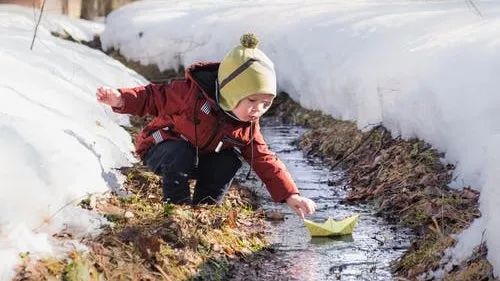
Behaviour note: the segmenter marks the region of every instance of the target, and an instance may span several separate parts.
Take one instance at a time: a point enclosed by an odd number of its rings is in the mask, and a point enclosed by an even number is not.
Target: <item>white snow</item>
[[[126,6],[108,16],[102,39],[104,47],[118,49],[127,57],[146,64],[153,63],[164,69],[187,65],[198,60],[218,61],[237,43],[241,33],[255,31],[262,40],[261,48],[276,64],[280,88],[307,107],[321,110],[338,118],[356,121],[360,128],[380,122],[394,134],[408,138],[417,137],[430,143],[436,148],[446,153],[446,162],[456,164],[453,187],[471,186],[481,191],[482,222],[465,232],[454,252],[455,258],[463,259],[480,240],[483,230],[489,248],[488,257],[498,275],[500,271],[500,244],[496,238],[500,236],[500,219],[494,215],[500,200],[500,96],[500,79],[495,79],[500,71],[500,3],[496,1],[471,1],[480,9],[479,14],[469,1],[459,0],[437,1],[374,1],[322,1],[318,0],[298,1],[259,0],[251,1],[145,1]]]
[[[96,102],[95,95],[96,87],[104,85],[115,87],[127,85],[131,86],[146,83],[143,78],[101,52],[51,36],[50,31],[60,32],[64,30],[78,40],[89,40],[104,29],[103,25],[79,20],[71,20],[63,16],[48,13],[43,15],[33,50],[30,47],[38,11],[4,4],[0,8],[0,132],[0,266],[0,281],[12,278],[14,266],[20,262],[19,254],[29,252],[32,257],[61,254],[61,248],[78,247],[61,245],[52,235],[62,230],[72,233],[76,239],[91,234],[95,234],[104,222],[97,214],[85,210],[75,205],[89,194],[105,192],[120,185],[123,176],[115,169],[137,161],[131,153],[133,149],[130,136],[119,124],[128,125],[128,118],[123,115],[119,116]]]

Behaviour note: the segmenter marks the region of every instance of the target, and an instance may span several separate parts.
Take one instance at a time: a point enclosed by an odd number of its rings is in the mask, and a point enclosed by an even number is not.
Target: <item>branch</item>
[[[33,47],[37,33],[38,27],[41,21],[42,16],[44,8],[46,1],[47,0],[43,0],[39,16],[38,20],[35,27],[33,38],[31,43],[30,50],[34,49],[33,48]]]
[[[483,18],[482,14],[477,6],[474,2],[473,0],[466,0],[467,3],[475,10],[476,14],[480,16],[482,18]]]

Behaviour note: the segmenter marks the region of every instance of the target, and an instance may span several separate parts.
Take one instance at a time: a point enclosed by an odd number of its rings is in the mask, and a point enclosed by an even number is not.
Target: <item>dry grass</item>
[[[64,259],[53,258],[32,262],[27,254],[14,280],[187,280],[200,278],[209,272],[213,281],[226,275],[230,262],[259,251],[267,245],[263,232],[262,214],[253,212],[252,205],[252,194],[243,188],[232,188],[221,207],[204,205],[195,207],[188,206],[164,205],[160,199],[159,177],[139,166],[123,170],[127,176],[125,187],[133,194],[128,197],[90,198],[82,201],[81,205],[102,214],[112,221],[113,225],[107,228],[97,237],[81,241],[90,248],[89,253],[74,252]]]
[[[137,61],[132,61],[128,60],[120,54],[119,50],[110,49],[112,50],[107,51],[107,54],[113,58],[119,61],[126,66],[134,70],[139,73],[147,79],[152,82],[157,83],[166,83],[171,79],[175,77],[183,77],[184,68],[180,67],[179,69],[175,70],[160,70],[157,65],[151,64],[145,65]]]
[[[492,273],[493,271],[491,264],[486,260],[487,253],[487,249],[485,243],[481,243],[475,250],[473,254],[468,260],[464,261],[461,265],[454,268],[444,276],[444,281],[453,281],[457,280],[466,281],[476,281],[499,280],[494,278]]]

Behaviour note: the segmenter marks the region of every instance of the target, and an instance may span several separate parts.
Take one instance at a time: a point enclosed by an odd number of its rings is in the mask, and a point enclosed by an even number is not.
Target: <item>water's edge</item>
[[[274,250],[273,261],[266,263],[265,274],[259,275],[262,280],[392,280],[390,263],[402,255],[409,246],[413,234],[408,229],[389,223],[376,215],[374,210],[367,204],[349,204],[344,201],[347,188],[342,170],[332,171],[318,159],[307,157],[294,143],[306,129],[296,126],[271,123],[268,119],[263,126],[262,131],[270,147],[280,158],[288,168],[300,189],[302,195],[310,198],[317,203],[317,212],[310,219],[317,221],[322,221],[329,217],[339,219],[354,214],[360,214],[359,224],[352,235],[336,238],[311,238],[302,221],[284,204],[272,203],[266,190],[261,186],[260,181],[254,179],[253,184],[259,197],[260,204],[265,212],[278,212],[284,215],[285,221],[268,221],[270,241]]]

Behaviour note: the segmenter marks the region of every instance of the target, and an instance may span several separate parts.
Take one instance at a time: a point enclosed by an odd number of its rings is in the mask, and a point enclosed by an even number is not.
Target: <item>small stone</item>
[[[135,217],[135,216],[132,212],[128,211],[126,211],[124,215],[125,218],[130,219]]]
[[[266,220],[267,219],[273,221],[284,221],[285,216],[284,215],[284,214],[279,211],[269,211],[265,213]]]
[[[452,271],[454,267],[452,263],[451,262],[447,263],[444,267],[444,269],[446,272],[450,272]]]

